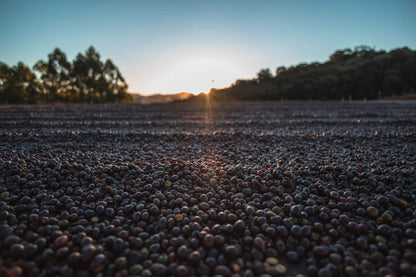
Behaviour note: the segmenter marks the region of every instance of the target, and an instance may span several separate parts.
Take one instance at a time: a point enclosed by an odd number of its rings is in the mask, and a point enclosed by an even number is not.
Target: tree
[[[281,66],[277,68],[276,71],[276,77],[280,76],[279,75],[284,73],[285,71],[286,73],[286,68],[283,66]]]
[[[11,67],[8,66],[4,63],[0,62],[0,103],[35,103],[37,99],[38,90],[36,76],[24,63],[20,62],[15,66]]]
[[[79,53],[73,63],[73,74],[72,74],[74,86],[78,88],[79,92],[79,99],[83,102],[101,102],[100,99],[103,92],[99,90],[99,80],[102,73],[102,64],[100,60],[100,56],[98,52],[91,46],[86,51],[85,55]]]
[[[38,99],[38,81],[35,74],[34,74],[30,68],[21,62],[19,62],[17,66],[17,67],[14,68],[15,74],[15,78],[20,85],[22,92],[24,96],[24,101],[28,103],[37,103]]]
[[[333,54],[330,57],[330,61],[334,62],[339,61],[344,61],[348,59],[352,56],[352,50],[349,48],[342,50],[338,50]]]
[[[128,95],[127,90],[128,86],[119,70],[110,59],[106,60],[105,63],[101,62],[99,53],[91,45],[85,53],[85,55],[79,53],[73,63],[73,71],[72,75],[73,79],[73,86],[78,89],[79,97],[80,101],[93,102],[131,102],[132,98]]]
[[[259,82],[266,81],[273,79],[273,76],[269,68],[264,69],[260,70],[257,74],[257,79]]]
[[[13,67],[9,67],[4,63],[0,62],[0,103],[36,103],[41,102],[45,103],[68,102],[133,102],[133,97],[127,93],[128,85],[119,70],[109,58],[103,63],[100,59],[99,53],[91,45],[84,54],[79,53],[73,63],[68,61],[65,53],[58,48],[48,55],[48,61],[40,60],[32,68],[39,73],[40,79],[32,72],[30,68],[21,63]]]
[[[108,83],[108,87],[106,91],[107,95],[107,101],[126,102],[131,102],[131,96],[127,92],[128,85],[118,69],[110,59],[105,62],[103,72],[104,80]]]
[[[56,48],[52,53],[48,55],[48,61],[39,60],[34,66],[34,69],[41,74],[40,80],[41,78],[42,93],[47,96],[47,102],[56,102],[67,101],[68,98],[70,98],[71,90],[71,84],[70,75],[72,66],[70,62],[67,61],[66,54],[59,49],[60,48]]]
[[[10,67],[6,64],[2,62],[0,62],[0,99],[1,103],[9,103],[11,99],[12,95],[10,90],[12,82],[12,72]]]

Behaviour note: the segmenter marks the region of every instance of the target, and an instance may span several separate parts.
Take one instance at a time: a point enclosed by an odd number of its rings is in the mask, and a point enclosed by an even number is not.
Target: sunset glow
[[[388,51],[403,46],[415,48],[416,0],[393,1],[389,0],[355,1],[224,1],[217,0],[209,1],[123,1],[123,5],[115,1],[91,0],[56,1],[50,0],[36,1],[0,1],[0,24],[5,27],[0,29],[0,61],[12,66],[20,61],[32,68],[40,59],[44,59],[57,47],[66,53],[68,60],[73,61],[78,54],[91,46],[95,47],[103,59],[110,58],[119,69],[127,83],[129,92],[145,95],[174,93],[186,91],[191,93],[208,92],[212,88],[225,88],[239,79],[253,79],[261,69],[269,68],[273,74],[279,66],[291,67],[304,62],[325,62],[335,50],[365,45]]]
[[[156,93],[160,91],[172,93],[177,92],[191,92],[195,94],[202,92],[208,93],[212,87],[225,87],[230,85],[231,81],[236,79],[243,75],[242,70],[236,65],[224,59],[216,58],[191,58],[178,63],[167,66],[160,78],[156,79],[151,90]]]

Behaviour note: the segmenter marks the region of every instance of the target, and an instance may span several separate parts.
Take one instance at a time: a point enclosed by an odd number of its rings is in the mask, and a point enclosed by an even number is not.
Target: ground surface
[[[407,102],[376,103],[372,102],[259,102],[257,103],[141,105],[3,106],[0,110],[0,270],[14,276],[25,275],[76,276],[101,275],[184,276],[197,275],[276,276],[280,274],[320,276],[358,276],[411,275],[416,273],[416,104]]]

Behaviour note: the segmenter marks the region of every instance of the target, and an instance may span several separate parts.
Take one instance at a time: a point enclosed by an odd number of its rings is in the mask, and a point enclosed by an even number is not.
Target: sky
[[[129,85],[129,91],[145,94],[187,92],[198,93],[228,86],[238,79],[254,78],[261,69],[269,67],[273,73],[277,67],[294,65],[305,62],[324,62],[336,50],[365,45],[388,51],[400,47],[416,48],[416,0],[343,1],[277,0],[229,1],[225,0],[193,1],[170,0],[136,1],[92,0],[72,1],[40,0],[34,1],[0,0],[0,60],[11,66],[20,61],[32,67],[37,61],[44,59],[57,47],[66,53],[69,60],[73,60],[79,52],[84,52],[92,44],[100,54],[102,60],[111,59],[118,67]]]

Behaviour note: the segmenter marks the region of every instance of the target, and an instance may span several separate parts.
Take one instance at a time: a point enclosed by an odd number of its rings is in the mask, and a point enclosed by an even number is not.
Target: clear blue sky
[[[72,61],[78,52],[83,52],[92,44],[104,59],[111,58],[126,78],[132,92],[141,92],[147,94],[159,92],[169,93],[183,91],[196,93],[207,90],[211,87],[226,87],[238,78],[252,78],[261,68],[269,68],[273,71],[280,65],[294,65],[302,62],[325,61],[335,50],[364,45],[387,50],[405,46],[416,49],[416,0],[338,1],[285,0],[263,1],[229,1],[223,0],[195,1],[113,1],[100,0],[66,1],[39,1],[0,0],[0,60],[14,66],[19,60],[32,67],[37,60],[44,59],[58,46]]]

